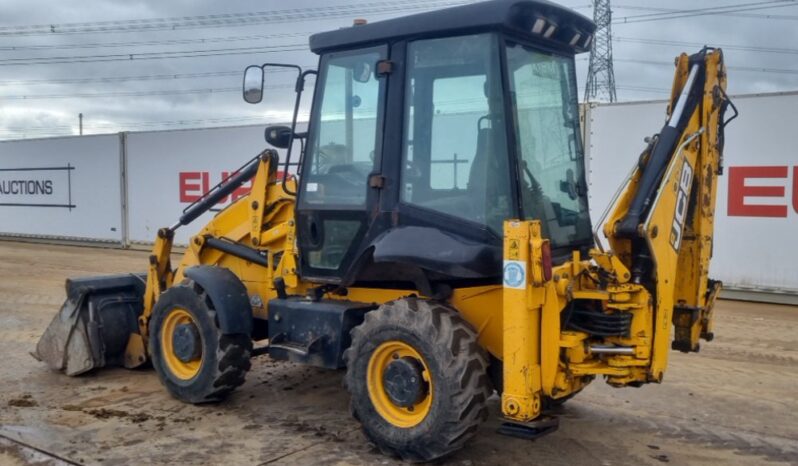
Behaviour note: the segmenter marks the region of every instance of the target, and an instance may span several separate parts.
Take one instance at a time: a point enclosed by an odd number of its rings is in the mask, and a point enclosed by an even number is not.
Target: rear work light
[[[542,18],[537,18],[534,22],[531,29],[531,32],[535,34],[540,34],[542,33],[544,29],[546,24],[546,20]]]

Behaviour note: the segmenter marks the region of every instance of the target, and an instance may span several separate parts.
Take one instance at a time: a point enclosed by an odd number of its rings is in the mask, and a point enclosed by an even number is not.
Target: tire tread
[[[421,462],[429,461],[446,456],[462,448],[476,432],[479,426],[488,417],[487,400],[493,392],[487,373],[488,355],[477,341],[477,334],[465,320],[453,309],[442,303],[418,298],[405,298],[384,304],[377,310],[367,314],[362,324],[351,331],[352,344],[343,354],[348,369],[343,383],[353,395],[357,384],[365,383],[353,369],[355,360],[364,355],[359,354],[361,343],[366,341],[382,326],[398,324],[410,325],[413,332],[431,337],[433,345],[446,353],[446,359],[450,360],[450,364],[443,368],[442,378],[455,380],[456,392],[449,393],[458,411],[439,414],[447,417],[433,435],[428,435],[409,446],[398,448],[384,443],[371,432],[368,425],[368,413],[358,413],[353,399],[351,410],[354,417],[363,423],[363,432],[385,454],[399,457],[406,461]]]

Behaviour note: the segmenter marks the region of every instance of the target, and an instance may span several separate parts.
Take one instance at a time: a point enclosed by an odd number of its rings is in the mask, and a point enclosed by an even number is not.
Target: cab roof
[[[375,44],[425,37],[447,36],[497,30],[574,53],[589,51],[596,26],[590,19],[565,7],[546,0],[491,0],[407,16],[315,34],[310,37],[310,49],[317,54],[329,51],[347,49]]]

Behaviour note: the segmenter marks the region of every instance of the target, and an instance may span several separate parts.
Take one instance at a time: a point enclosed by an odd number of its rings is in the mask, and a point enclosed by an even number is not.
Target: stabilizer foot
[[[529,440],[533,440],[554,432],[559,428],[559,421],[558,417],[542,416],[532,421],[528,422],[505,421],[499,428],[498,432],[503,435]]]

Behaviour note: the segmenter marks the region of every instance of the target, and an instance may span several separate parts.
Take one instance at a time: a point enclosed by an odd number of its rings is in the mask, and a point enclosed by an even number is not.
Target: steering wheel
[[[341,180],[351,186],[360,187],[365,184],[364,179],[364,174],[353,164],[332,165],[327,171],[327,175]]]

